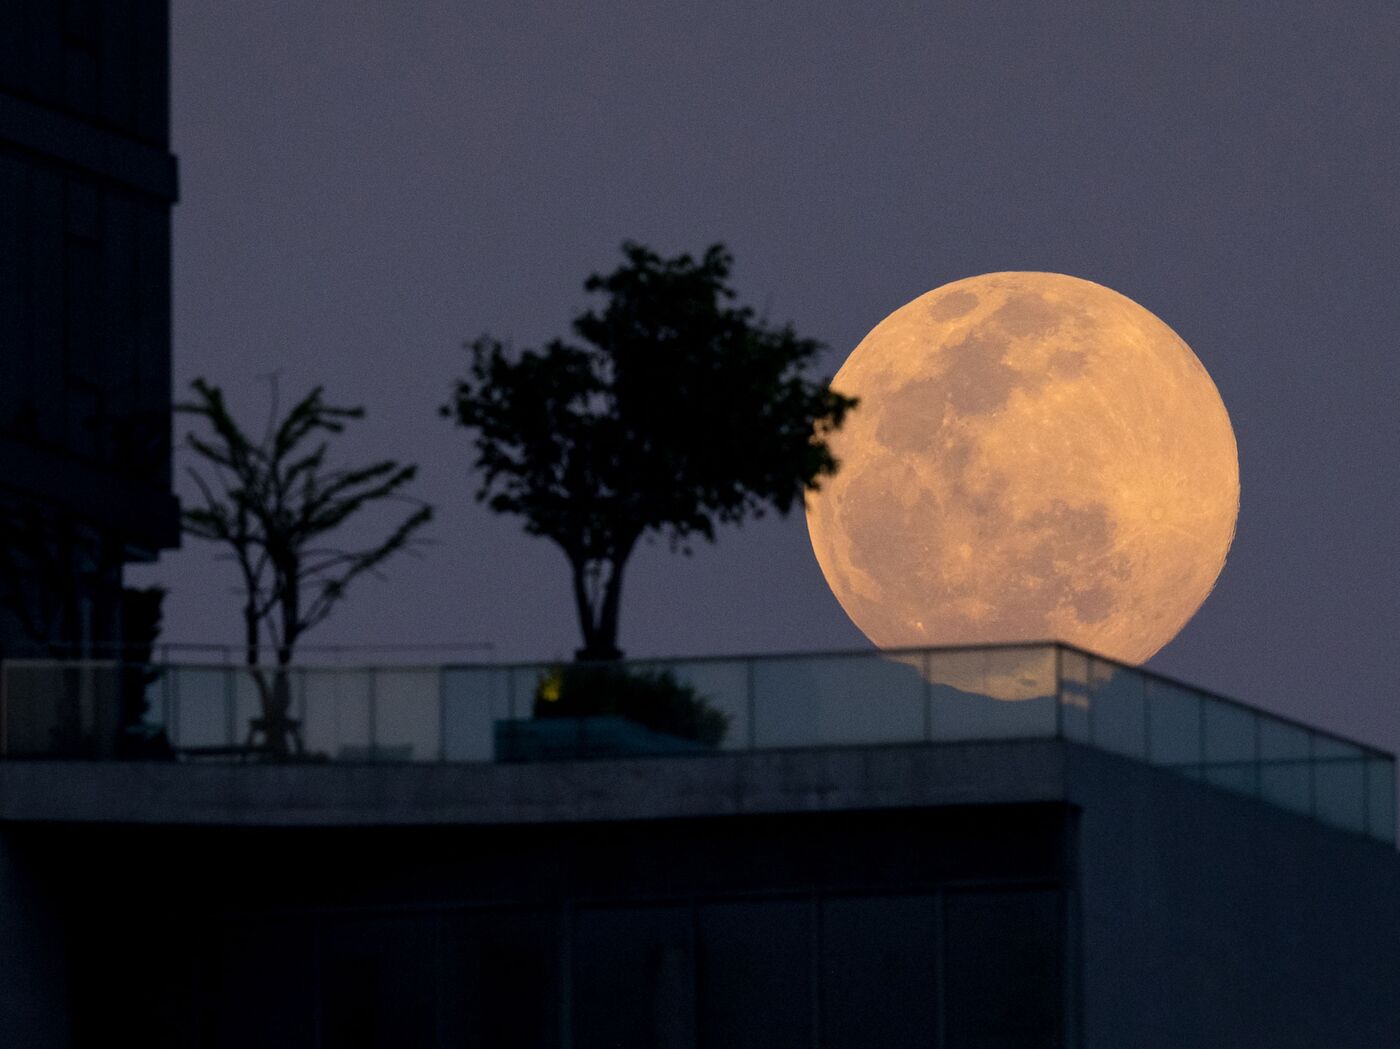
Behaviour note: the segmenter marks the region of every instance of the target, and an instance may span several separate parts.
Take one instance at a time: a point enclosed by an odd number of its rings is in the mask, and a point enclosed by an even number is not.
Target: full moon
[[[1003,272],[962,279],[920,296],[881,321],[852,352],[831,386],[861,401],[830,441],[841,468],[807,499],[807,520],[814,553],[834,594],[856,625],[880,648],[1059,640],[1129,663],[1144,662],[1177,634],[1211,592],[1232,542],[1239,503],[1238,457],[1230,420],[1214,383],[1191,349],[1154,314],[1122,295],[1086,280],[1053,273]]]

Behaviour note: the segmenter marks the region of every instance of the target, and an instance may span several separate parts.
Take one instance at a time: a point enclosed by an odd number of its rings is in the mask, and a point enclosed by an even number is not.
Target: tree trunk
[[[299,616],[299,595],[295,586],[283,582],[276,591],[281,619],[280,637],[274,632],[276,662],[269,681],[260,670],[253,671],[259,690],[262,715],[252,724],[252,735],[262,734],[262,752],[269,757],[280,759],[302,751],[299,725],[290,715],[292,700],[290,666],[300,629]],[[258,624],[254,607],[250,602],[246,612],[248,633],[248,655],[250,664],[256,660],[258,648]],[[287,566],[278,564],[277,569],[279,579],[296,579],[296,565]]]
[[[250,667],[256,667],[259,656],[259,626],[256,605],[251,596],[244,607],[243,613],[245,630],[245,664]],[[250,595],[252,590],[250,586]]]
[[[620,660],[624,655],[617,645],[620,610],[620,599],[624,567],[633,545],[629,542],[620,552],[602,561],[608,570],[601,601],[595,604],[587,592],[586,579],[586,564],[576,564],[574,568],[574,587],[584,641],[584,647],[576,651],[576,660],[580,662],[607,661]]]
[[[595,640],[599,659],[618,660],[624,655],[617,645],[620,610],[620,598],[625,560],[624,556],[611,561],[611,571],[606,582],[603,600],[596,625]]]
[[[299,590],[296,584],[298,566],[294,563],[280,570],[283,578],[292,581],[283,585],[279,599],[282,628],[276,651],[276,667],[264,715],[264,729],[267,751],[275,757],[286,757],[293,753],[293,743],[297,754],[301,752],[300,735],[297,724],[290,716],[292,701],[290,667],[300,630]]]
[[[593,650],[595,636],[594,613],[587,586],[587,572],[588,564],[586,558],[570,556],[570,561],[573,592],[581,632],[583,636],[584,647],[576,651],[576,659],[581,661],[590,658],[585,654]]]

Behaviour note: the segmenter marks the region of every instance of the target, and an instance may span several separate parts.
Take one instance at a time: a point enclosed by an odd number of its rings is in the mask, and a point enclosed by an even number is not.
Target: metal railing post
[[[223,693],[225,708],[225,745],[231,747],[237,746],[236,705],[237,683],[234,674],[225,669],[222,674],[224,681]]]
[[[447,738],[448,724],[446,698],[446,666],[439,666],[437,674],[437,690],[439,721],[439,739],[438,762],[447,762]]]
[[[168,698],[169,706],[167,723],[170,742],[173,747],[178,747],[180,740],[180,707],[178,678],[172,673],[171,678],[172,683],[168,691]]]
[[[1064,740],[1064,689],[1063,666],[1063,647],[1057,642],[1054,647],[1054,685],[1055,707],[1055,738]]]
[[[929,650],[925,649],[922,655],[922,686],[924,703],[923,720],[924,738],[926,742],[933,742],[933,713],[932,708],[933,702],[931,673],[932,657]]]
[[[745,659],[746,683],[746,699],[748,723],[748,750],[756,749],[757,740],[756,733],[755,669],[753,657]]]
[[[368,682],[367,726],[368,736],[368,759],[372,762],[378,761],[378,696],[376,674],[375,668],[367,668]]]

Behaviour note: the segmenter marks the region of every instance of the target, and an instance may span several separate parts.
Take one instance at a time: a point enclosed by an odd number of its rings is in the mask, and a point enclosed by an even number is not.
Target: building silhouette
[[[685,660],[663,664],[727,717],[726,736],[706,748],[607,716],[548,718],[539,703],[551,666],[295,669],[290,683],[309,754],[297,763],[273,763],[239,742],[258,705],[245,667],[153,667],[148,718],[172,743],[167,761],[74,760],[63,748],[0,761],[0,1019],[26,1046],[379,1046],[989,1047],[1384,1046],[1400,1020],[1400,863],[1395,851],[1395,761],[1381,752],[1062,645]],[[39,712],[112,687],[125,671],[109,663],[7,662],[4,709],[35,739]],[[1012,679],[1018,699],[993,698]]]
[[[106,655],[126,642],[120,568],[177,542],[178,513],[169,489],[169,218],[176,178],[168,147],[164,3],[16,0],[0,7],[0,482],[6,605],[0,663],[0,1044],[26,1047],[549,1047],[1091,1049],[1372,1048],[1394,1044],[1400,1020],[1400,882],[1391,755],[1062,645],[667,661],[661,666],[724,716],[724,735],[707,743],[611,714],[561,719],[541,705],[551,666],[294,668],[289,682],[308,755],[277,763],[246,743],[258,706],[252,670],[227,666],[131,666]],[[133,731],[160,747],[124,748]]]
[[[178,543],[178,508],[170,490],[170,210],[176,196],[176,164],[169,152],[167,7],[158,0],[125,2],[16,0],[0,5],[0,540],[0,654],[96,653],[124,643],[130,598],[124,599],[121,567]]]

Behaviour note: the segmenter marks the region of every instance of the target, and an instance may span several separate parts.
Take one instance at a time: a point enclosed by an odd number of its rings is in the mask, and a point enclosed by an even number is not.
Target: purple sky
[[[1067,6],[1010,2],[757,4],[311,3],[264,0],[218,5],[173,2],[173,136],[183,175],[175,226],[175,372],[177,395],[198,374],[224,385],[250,418],[262,418],[266,373],[278,369],[285,397],[323,381],[334,401],[365,404],[371,415],[345,447],[357,459],[386,453],[422,464],[419,492],[440,507],[425,558],[391,564],[387,582],[365,581],[310,642],[492,642],[499,658],[565,657],[578,645],[562,554],[471,503],[470,438],[434,414],[464,362],[461,340],[486,330],[528,345],[562,331],[583,303],[582,277],[615,264],[624,237],[673,253],[722,239],[736,252],[735,282],[748,301],[831,345],[828,375],[875,322],[921,292],[963,276],[1000,269],[1058,270],[1112,286],[1158,314],[1191,345],[1217,382],[1240,441],[1243,504],[1234,548],[1215,592],[1191,624],[1151,665],[1164,672],[1393,749],[1400,745],[1400,577],[1400,409],[1400,195],[1400,9],[1390,0],[1272,4],[1261,22],[1257,6],[1105,0]],[[817,570],[800,517],[730,530],[689,559],[647,546],[630,565],[621,641],[630,656],[864,647]],[[233,571],[194,541],[131,578],[168,584],[167,641],[232,640],[238,635]]]

